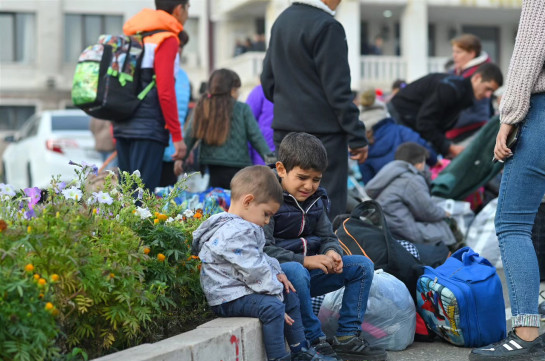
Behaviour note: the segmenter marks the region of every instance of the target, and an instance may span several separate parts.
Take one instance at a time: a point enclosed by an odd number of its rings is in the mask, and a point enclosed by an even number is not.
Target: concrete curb
[[[96,359],[95,361],[205,361],[253,361],[266,360],[266,356],[262,336],[261,324],[257,318],[218,318],[202,325],[191,331],[151,344],[144,344]]]

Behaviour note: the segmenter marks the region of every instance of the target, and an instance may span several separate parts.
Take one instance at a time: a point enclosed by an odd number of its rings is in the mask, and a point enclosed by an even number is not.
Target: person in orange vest
[[[169,143],[169,132],[176,152],[171,156],[174,160],[184,158],[186,151],[186,146],[183,140],[178,113],[175,89],[175,71],[179,66],[179,33],[183,31],[183,25],[188,18],[189,0],[155,0],[156,10],[144,9],[126,22],[123,28],[125,35],[134,35],[139,33],[154,32],[144,38],[145,53],[141,65],[140,87],[144,88],[155,80],[156,84],[143,100],[134,115],[127,121],[114,123],[114,136],[117,141],[116,147],[118,155],[119,170],[131,173],[138,170],[146,187],[152,191],[159,185],[162,168],[162,160],[164,149]]]

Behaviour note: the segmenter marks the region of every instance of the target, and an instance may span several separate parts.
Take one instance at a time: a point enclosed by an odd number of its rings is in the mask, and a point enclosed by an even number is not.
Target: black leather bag
[[[374,269],[381,269],[393,275],[406,285],[412,297],[415,298],[417,280],[423,273],[423,264],[393,238],[387,226],[381,206],[375,201],[369,200],[361,203],[354,209],[350,216],[341,223],[335,232],[346,255],[364,255],[374,262]]]

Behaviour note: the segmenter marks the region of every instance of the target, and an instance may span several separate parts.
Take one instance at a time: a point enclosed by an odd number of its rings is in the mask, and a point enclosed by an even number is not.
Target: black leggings
[[[237,167],[233,167],[214,165],[208,165],[210,177],[209,184],[210,187],[218,187],[226,189],[230,189],[230,184],[231,180],[236,173],[243,168]]]

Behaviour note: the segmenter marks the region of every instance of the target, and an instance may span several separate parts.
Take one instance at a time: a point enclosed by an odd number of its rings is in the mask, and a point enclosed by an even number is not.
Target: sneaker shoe
[[[334,337],[332,347],[339,357],[340,357],[346,361],[359,361],[363,360],[368,361],[383,361],[387,359],[387,354],[384,349],[377,347],[372,347],[361,335],[361,331],[356,335],[352,336],[348,339],[339,340],[338,337]]]
[[[333,359],[334,360],[343,361],[336,353],[333,349],[329,342],[327,341],[325,337],[319,337],[318,339],[314,340],[311,344],[312,347],[321,355],[329,357]]]
[[[498,342],[484,347],[473,349],[469,355],[469,361],[484,361],[507,360],[511,361],[522,360],[545,360],[545,343],[542,335],[530,343],[519,338],[514,331],[510,331],[506,338]]]
[[[302,348],[301,351],[300,351],[296,353],[292,353],[291,357],[291,361],[336,361],[337,359],[335,358],[319,354],[314,347],[309,347],[311,348]]]
[[[541,317],[541,321],[545,321],[545,301],[544,301],[539,304],[538,311]]]

